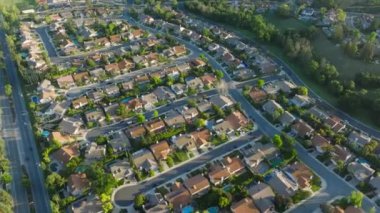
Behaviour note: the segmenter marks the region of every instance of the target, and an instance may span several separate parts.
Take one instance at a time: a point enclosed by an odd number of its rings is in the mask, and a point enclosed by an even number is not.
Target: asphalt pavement
[[[11,107],[12,107],[8,98],[5,94],[4,90],[5,80],[4,72],[2,69],[0,72],[0,96],[1,118],[0,116],[1,136],[4,141],[5,141],[6,145],[7,156],[9,160],[10,164],[10,172],[12,176],[11,189],[11,193],[13,197],[14,203],[14,209],[13,209],[15,213],[28,213],[29,211],[27,192],[25,188],[22,184],[22,170],[20,157],[18,149],[20,138],[16,136],[20,133],[15,123],[14,116],[14,112]]]
[[[14,110],[16,113],[16,124],[19,130],[20,141],[18,149],[25,152],[20,152],[21,158],[25,158],[20,164],[25,165],[31,184],[31,188],[36,212],[50,213],[51,211],[49,196],[44,185],[44,178],[39,167],[40,161],[29,117],[24,98],[23,97],[21,87],[22,81],[21,83],[18,77],[18,72],[15,64],[11,58],[10,51],[6,41],[6,37],[4,31],[0,30],[0,41],[3,45],[2,48],[4,55],[5,66],[8,78],[12,88],[12,94],[14,106]]]

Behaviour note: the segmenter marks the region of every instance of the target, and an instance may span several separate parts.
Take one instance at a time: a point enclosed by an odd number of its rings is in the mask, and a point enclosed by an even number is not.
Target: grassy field
[[[325,35],[321,31],[313,43],[314,49],[318,55],[322,56],[329,60],[333,64],[334,64],[340,73],[341,77],[344,79],[353,79],[357,73],[364,72],[380,72],[380,64],[375,64],[367,63],[359,59],[355,59],[345,54],[340,46],[327,39]]]
[[[267,15],[265,15],[266,20],[267,20],[275,25],[278,29],[282,30],[291,29],[307,29],[309,25],[307,23],[291,18],[287,19],[281,18],[275,15],[271,14]]]

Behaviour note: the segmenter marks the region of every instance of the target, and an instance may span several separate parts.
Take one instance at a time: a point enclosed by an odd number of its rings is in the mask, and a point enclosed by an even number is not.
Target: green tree
[[[305,96],[309,95],[308,94],[308,88],[304,87],[305,86],[301,86],[297,88],[297,94]]]
[[[362,201],[364,197],[363,193],[362,193],[359,191],[353,191],[349,197],[348,199],[351,205],[352,205],[356,207],[361,207],[362,205]]]
[[[214,72],[217,79],[220,80],[224,77],[224,73],[220,70],[215,70],[215,72]]]
[[[276,146],[276,147],[281,148],[283,144],[283,143],[282,139],[280,135],[276,134],[276,136],[275,134],[272,140],[273,142]]]
[[[141,209],[143,205],[144,205],[146,201],[146,197],[142,194],[138,194],[138,196],[137,194],[134,200],[134,204],[135,208],[140,209]]]
[[[153,111],[153,116],[154,118],[158,118],[159,114],[160,113],[156,110]]]
[[[260,80],[257,80],[257,87],[261,89],[262,87],[263,89],[263,87],[265,83],[266,82],[262,79],[258,79]]]
[[[168,156],[166,160],[166,162],[169,168],[170,167],[174,166],[174,161],[172,157]]]
[[[137,122],[140,123],[140,124],[145,122],[146,120],[145,116],[143,115],[145,114],[139,113],[136,115]]]
[[[224,208],[228,207],[230,205],[230,201],[227,197],[223,196],[221,196],[218,201],[218,203],[219,207],[223,209]]]
[[[344,22],[346,19],[347,14],[341,9],[340,8],[336,10],[337,16],[336,16],[338,21],[340,22]]]
[[[202,119],[203,118],[199,118],[195,120],[195,125],[197,128],[201,128],[205,126],[206,126],[206,120]]]
[[[45,183],[47,187],[50,192],[53,192],[63,187],[65,183],[65,179],[57,173],[54,172],[50,174],[46,177]]]
[[[12,94],[12,86],[9,84],[5,84],[4,90],[5,88],[5,93],[9,98]]]

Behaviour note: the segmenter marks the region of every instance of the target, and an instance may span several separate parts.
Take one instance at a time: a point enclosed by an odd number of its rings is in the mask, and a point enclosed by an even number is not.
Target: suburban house
[[[176,182],[177,183],[174,183],[172,187],[172,191],[166,194],[165,197],[165,198],[168,202],[169,203],[173,205],[173,208],[175,212],[181,212],[181,209],[191,203],[191,195],[189,191],[180,183]]]
[[[312,145],[317,152],[320,153],[324,153],[328,147],[331,147],[330,141],[328,140],[324,137],[319,134],[317,134],[313,136],[311,140],[312,144]]]
[[[89,181],[87,178],[86,174],[82,173],[80,174],[72,174],[68,177],[67,190],[71,195],[75,196],[79,196],[89,189],[90,185]]]
[[[279,154],[279,150],[271,143],[263,144],[259,143],[255,143],[252,147],[247,147],[242,150],[242,152],[244,156],[244,161],[252,173],[256,174],[260,174],[264,171],[260,171],[260,164],[264,163],[266,159],[267,160],[271,160]]]
[[[270,213],[274,212],[275,207],[274,204],[275,195],[273,191],[269,185],[268,185],[264,183],[260,182],[257,184],[252,186],[248,189],[248,193],[249,195],[253,200],[258,209],[263,213]]]
[[[157,161],[166,160],[171,151],[171,149],[167,141],[161,141],[161,142],[154,144],[150,146],[150,149],[152,152]]]
[[[296,106],[299,107],[304,107],[309,105],[313,103],[313,101],[310,97],[296,94],[291,100],[290,98],[290,103],[291,103]]]
[[[284,111],[282,115],[280,116],[279,120],[283,127],[285,127],[291,125],[296,119],[296,117],[292,114],[287,111]]]
[[[155,119],[157,120],[148,121],[150,122],[145,123],[145,126],[149,134],[150,133],[156,133],[161,131],[165,129],[165,127],[166,127],[164,122],[160,119]]]
[[[375,172],[375,170],[371,168],[369,164],[364,162],[358,162],[354,161],[354,162],[349,163],[347,167],[348,172],[352,174],[358,181],[365,181],[369,179]]]
[[[272,173],[268,183],[274,191],[278,194],[286,197],[293,196],[299,188],[298,183],[298,182],[282,171],[277,170]]]
[[[153,93],[149,93],[145,95],[143,95],[142,94],[141,99],[144,105],[144,108],[147,110],[153,110],[151,109],[155,108],[155,104],[158,103],[158,99],[156,95]]]
[[[159,170],[158,169],[158,164],[155,159],[151,152],[147,149],[142,149],[138,151],[133,153],[132,156],[133,162],[137,169],[138,168],[139,170],[143,170],[147,172],[152,170],[153,171]]]
[[[87,105],[88,105],[88,100],[86,96],[82,96],[82,97],[75,99],[72,101],[72,106],[74,109],[78,109]]]
[[[257,208],[253,202],[250,198],[245,198],[237,202],[232,203],[231,206],[231,212],[234,213],[260,213],[260,210],[258,209]]]
[[[191,108],[184,107],[184,108],[181,113],[182,113],[182,114],[184,118],[187,122],[192,123],[192,122],[199,114],[199,113],[195,107],[191,107]]]
[[[70,88],[71,87],[75,86],[75,83],[73,77],[71,75],[68,75],[61,77],[56,80],[59,87],[59,88],[66,89]]]
[[[274,100],[268,100],[262,107],[265,112],[272,116],[277,112],[282,112],[283,110],[282,106],[279,104]]]
[[[347,139],[348,139],[349,143],[355,148],[359,149],[363,148],[366,144],[370,143],[371,139],[370,137],[361,133],[354,131],[352,131],[349,135]]]
[[[292,92],[296,87],[297,89],[297,86],[293,83],[286,80],[282,80],[274,82],[273,83],[278,89],[284,93],[288,94]]]
[[[375,188],[375,191],[377,195],[378,198],[380,194],[380,176],[374,176],[370,178],[369,183],[369,185],[370,183],[372,187]]]
[[[211,104],[219,107],[222,109],[224,109],[228,107],[233,105],[234,103],[229,97],[222,95],[215,95],[210,97],[209,102],[211,102]]]
[[[211,183],[215,184],[213,185],[218,185],[222,183],[232,175],[237,175],[241,173],[245,170],[245,167],[242,161],[237,157],[232,158],[228,157],[226,158],[225,158],[221,165],[217,165],[213,168],[211,170],[208,174]]]
[[[98,197],[93,196],[89,195],[89,196],[74,202],[69,206],[71,206],[70,210],[74,213],[80,213],[87,212],[100,213],[103,211],[102,204],[102,203]]]
[[[182,150],[186,149],[188,151],[192,151],[196,149],[197,148],[195,139],[192,135],[188,134],[184,134],[177,137],[175,137],[172,139],[174,146],[178,149]]]
[[[168,88],[163,86],[160,86],[156,88],[153,92],[157,97],[159,101],[163,100],[167,101],[170,100],[174,100],[176,97],[174,93]]]
[[[134,174],[132,170],[132,168],[130,164],[127,160],[118,160],[108,165],[108,167],[113,177],[118,181],[120,180],[133,178]]]
[[[145,213],[170,213],[170,210],[168,204],[160,193],[150,193],[146,195],[146,201],[144,205],[143,204],[143,209]]]
[[[309,168],[303,163],[299,162],[295,162],[295,163],[289,165],[285,168],[285,172],[286,172],[292,176],[298,183],[299,188],[304,189],[309,189],[311,185],[311,183],[310,183],[313,177],[313,174]]]
[[[126,130],[126,134],[132,139],[138,139],[145,135],[147,131],[146,130],[144,126],[142,125],[134,127],[133,127],[129,129]]]
[[[90,78],[89,73],[87,72],[77,72],[79,73],[75,73],[72,75],[74,80],[77,84],[88,83],[88,82]]]
[[[341,119],[336,116],[331,116],[329,117],[324,120],[324,124],[331,128],[333,131],[337,133],[343,131],[346,126],[342,121]]]
[[[206,193],[207,193],[210,188],[210,184],[207,178],[205,178],[202,174],[198,174],[184,181],[184,185],[189,191],[191,195],[192,196],[196,196],[198,197]]]
[[[68,135],[62,135],[61,132],[57,131],[53,131],[53,133],[52,131],[49,137],[49,140],[52,142],[57,143],[61,145],[66,145],[64,144],[75,142],[75,138],[72,137]]]
[[[333,146],[332,157],[331,161],[335,164],[339,163],[338,162],[338,161],[342,161],[345,165],[346,164],[350,161],[349,160],[353,158],[353,156],[351,152],[345,147],[338,145]]]
[[[309,125],[302,120],[299,120],[291,126],[292,132],[296,134],[297,136],[302,138],[309,137],[311,136],[314,131],[314,129]]]
[[[126,135],[121,131],[116,131],[114,132],[108,136],[108,145],[110,145],[112,149],[115,153],[118,153],[123,152],[130,148],[131,146],[130,142]]]
[[[208,147],[210,139],[211,139],[211,134],[209,130],[207,129],[202,129],[204,130],[195,131],[189,134],[194,138],[196,145],[198,149],[202,149]]]
[[[266,100],[267,96],[266,92],[263,90],[256,87],[253,87],[250,92],[249,95],[253,102],[257,104],[260,103],[261,103]]]
[[[201,79],[202,78],[196,77],[189,77],[185,79],[186,83],[186,84],[188,88],[195,89],[203,89],[204,85]]]
[[[320,109],[316,106],[314,106],[308,110],[308,114],[309,113],[317,118],[322,119],[320,120],[325,120],[329,117],[324,111]]]
[[[60,148],[56,151],[51,154],[50,157],[52,161],[52,163],[54,163],[58,164],[61,168],[67,166],[65,165],[71,161],[69,160],[71,160],[76,157],[79,157],[80,154],[79,149],[79,145],[77,144],[72,144],[74,145],[70,145],[64,146]]]
[[[93,142],[88,146],[86,147],[85,154],[85,159],[90,162],[100,160],[105,156],[106,150],[106,146],[104,145],[98,145],[97,143]]]
[[[92,110],[85,113],[85,117],[87,122],[102,122],[105,118],[105,116],[102,110],[98,108],[93,110]]]
[[[165,122],[167,126],[172,127],[178,127],[184,125],[186,122],[184,118],[181,114],[174,110],[169,110],[165,115],[165,117],[164,122]]]
[[[111,85],[104,88],[105,95],[106,94],[110,97],[115,97],[120,95],[120,90],[118,86],[116,85]]]
[[[69,135],[77,135],[80,133],[80,129],[83,124],[83,123],[81,120],[72,118],[64,118],[59,124],[58,128],[61,133]]]

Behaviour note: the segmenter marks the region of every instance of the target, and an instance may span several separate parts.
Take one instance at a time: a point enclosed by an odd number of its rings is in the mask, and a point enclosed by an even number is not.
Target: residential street
[[[199,166],[204,165],[209,162],[218,157],[220,157],[227,153],[256,139],[263,134],[259,131],[255,131],[253,135],[248,136],[244,136],[234,141],[228,142],[213,150],[188,162],[187,163],[176,168],[168,171],[152,179],[145,182],[140,183],[136,185],[126,185],[122,186],[115,190],[112,197],[115,204],[120,207],[126,207],[132,204],[135,196],[137,194],[149,191],[158,186],[170,180],[186,173]]]
[[[16,66],[12,60],[9,48],[6,42],[6,37],[4,31],[0,30],[0,41],[3,45],[2,48],[4,54],[5,66],[7,73],[13,92],[12,92],[14,104],[14,110],[16,113],[16,127],[17,125],[19,130],[18,134],[21,140],[17,151],[17,146],[13,147],[12,153],[18,152],[24,159],[21,163],[25,166],[29,176],[31,184],[31,188],[36,212],[50,213],[51,212],[49,196],[44,185],[44,178],[39,167],[40,162],[38,152],[35,141],[28,112],[26,108],[25,101],[22,94],[20,81],[18,77],[18,72]]]

